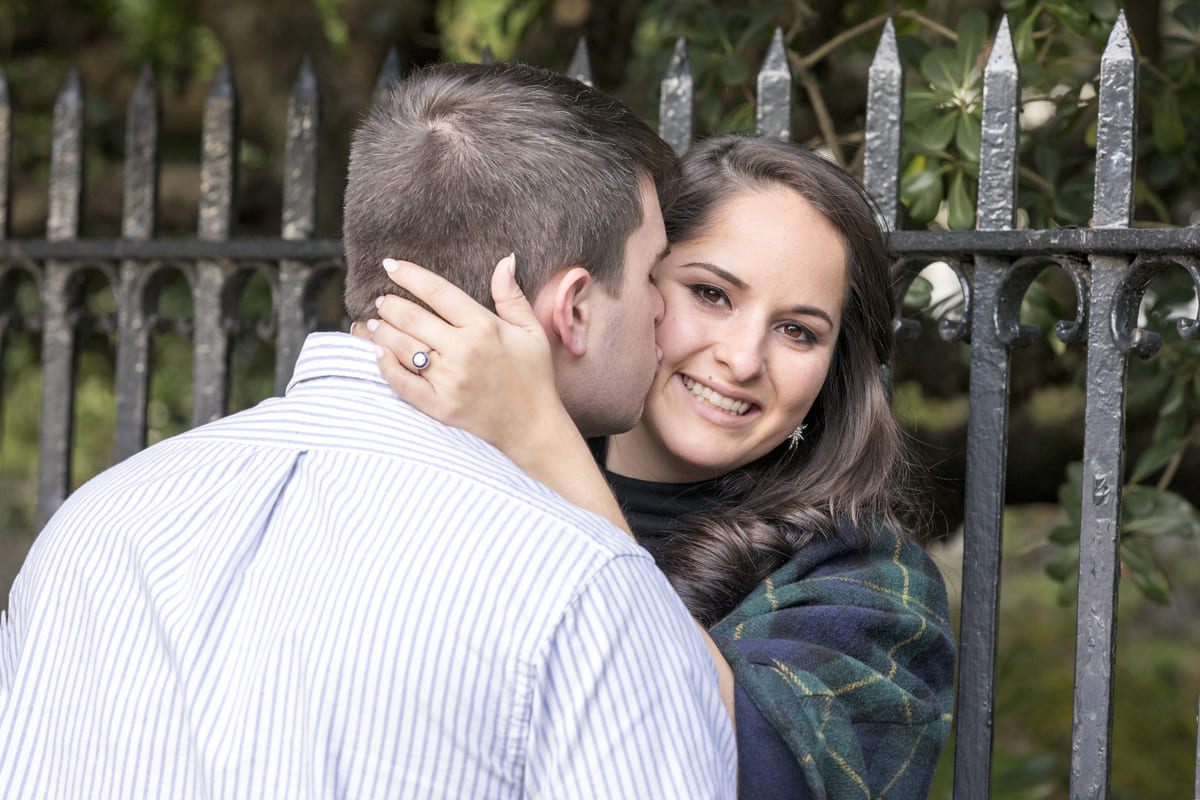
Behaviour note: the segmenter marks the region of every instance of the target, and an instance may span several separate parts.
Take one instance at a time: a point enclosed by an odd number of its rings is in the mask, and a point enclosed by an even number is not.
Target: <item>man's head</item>
[[[442,64],[412,74],[375,106],[353,137],[344,213],[344,241],[347,265],[345,302],[352,321],[374,317],[374,298],[397,290],[380,265],[384,257],[403,258],[439,272],[489,307],[491,267],[506,253],[516,253],[518,280],[535,305],[554,346],[559,387],[568,410],[587,435],[613,432],[634,423],[654,366],[653,321],[662,304],[647,275],[666,244],[658,202],[674,199],[680,164],[671,149],[625,106],[584,84],[546,70],[515,64]],[[621,402],[607,409],[598,409],[598,394],[617,395]]]

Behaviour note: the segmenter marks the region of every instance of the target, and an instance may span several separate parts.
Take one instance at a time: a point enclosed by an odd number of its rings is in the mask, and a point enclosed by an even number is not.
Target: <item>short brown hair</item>
[[[618,290],[622,277],[625,239],[641,224],[639,181],[644,175],[655,182],[662,204],[674,197],[681,167],[675,154],[649,127],[620,102],[580,82],[543,69],[517,64],[440,64],[413,73],[375,105],[353,136],[345,198],[343,234],[347,268],[345,302],[351,321],[375,316],[374,298],[397,290],[380,265],[386,256],[413,261],[440,273],[490,308],[489,279],[496,260],[513,251],[517,256],[518,280],[530,298],[558,269],[582,264],[612,294]]]

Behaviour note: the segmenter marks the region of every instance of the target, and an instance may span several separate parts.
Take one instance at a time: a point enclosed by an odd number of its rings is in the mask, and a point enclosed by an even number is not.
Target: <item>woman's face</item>
[[[701,480],[721,475],[757,459],[781,444],[804,418],[823,385],[836,345],[846,287],[846,252],[834,227],[797,193],[784,187],[740,191],[723,202],[700,238],[675,243],[656,273],[666,307],[656,336],[663,358],[648,395],[642,420],[633,430],[609,440],[608,468],[629,477],[672,482]]]

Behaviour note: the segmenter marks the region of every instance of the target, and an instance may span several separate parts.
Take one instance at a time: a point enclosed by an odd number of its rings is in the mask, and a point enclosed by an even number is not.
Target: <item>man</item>
[[[73,495],[37,539],[10,596],[10,619],[0,621],[0,785],[13,797],[713,797],[734,792],[734,744],[710,657],[691,619],[647,554],[613,526],[564,502],[479,439],[434,422],[397,399],[379,375],[372,343],[346,334],[315,334],[307,340],[286,395],[154,446],[97,477]],[[489,274],[466,269],[512,251],[521,252],[522,279],[550,316],[563,397],[583,430],[600,435],[635,421],[655,364],[652,327],[662,305],[648,275],[666,246],[654,183],[669,187],[678,167],[667,148],[623,106],[576,82],[525,66],[446,65],[414,74],[371,114],[354,139],[346,198],[347,305],[356,333],[373,314],[375,297],[392,287],[380,263],[385,255],[420,259],[484,298]]]

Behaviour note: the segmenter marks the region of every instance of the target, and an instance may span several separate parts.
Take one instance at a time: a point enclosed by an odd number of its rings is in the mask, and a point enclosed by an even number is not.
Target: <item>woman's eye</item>
[[[811,332],[805,327],[796,323],[785,323],[778,328],[789,339],[799,342],[811,341],[815,339]]]
[[[697,298],[706,303],[714,305],[720,305],[727,304],[728,300],[727,296],[724,291],[716,287],[708,285],[696,285],[691,287],[691,291],[695,294]]]

